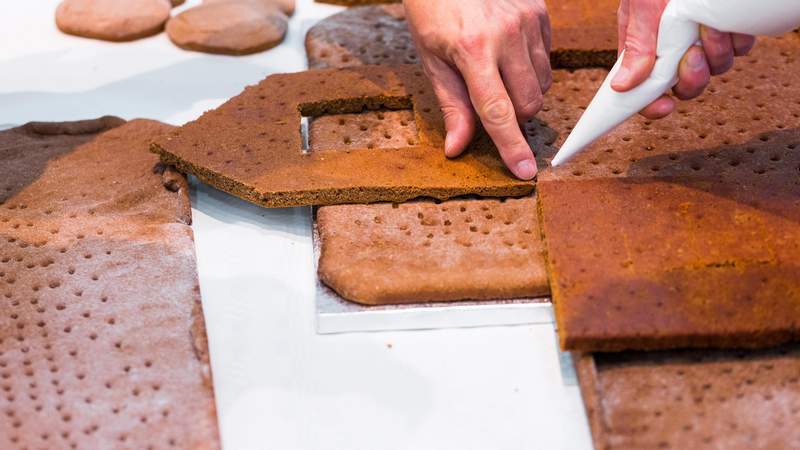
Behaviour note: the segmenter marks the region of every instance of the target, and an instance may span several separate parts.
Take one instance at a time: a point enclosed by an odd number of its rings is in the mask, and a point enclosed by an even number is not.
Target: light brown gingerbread
[[[63,0],[56,9],[55,20],[59,29],[65,33],[83,37],[112,41],[129,41],[153,35],[162,31],[165,23],[169,17],[172,4],[167,0],[127,0],[123,2],[115,0]]]

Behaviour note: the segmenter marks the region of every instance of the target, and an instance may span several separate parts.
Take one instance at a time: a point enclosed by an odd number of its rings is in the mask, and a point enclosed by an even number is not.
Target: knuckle
[[[494,126],[500,125],[515,120],[515,112],[510,100],[502,98],[494,98],[486,102],[481,109],[481,116],[483,120],[487,125]]]
[[[533,7],[522,9],[520,12],[521,19],[527,23],[532,24],[540,21],[542,16],[540,11],[537,6],[531,6]]]
[[[730,57],[726,57],[720,58],[711,62],[710,70],[712,75],[719,75],[724,73],[728,71],[733,67],[734,62],[732,56]],[[707,79],[704,85],[708,83]]]
[[[482,33],[467,33],[457,38],[456,45],[457,53],[468,55],[475,55],[483,52],[487,44],[488,39],[486,35]]]
[[[446,122],[451,119],[457,119],[461,117],[461,110],[457,106],[449,104],[444,104],[439,107]]]
[[[498,25],[499,29],[499,34],[503,37],[514,37],[519,35],[522,24],[522,19],[520,15],[506,15],[503,19],[499,21]]]

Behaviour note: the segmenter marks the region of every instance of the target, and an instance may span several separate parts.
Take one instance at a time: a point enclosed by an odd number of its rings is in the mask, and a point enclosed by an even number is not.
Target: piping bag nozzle
[[[685,52],[699,41],[699,30],[701,24],[723,31],[755,35],[777,35],[790,31],[800,25],[800,0],[671,0],[662,14],[658,33],[655,65],[649,77],[634,89],[624,92],[618,92],[611,88],[611,81],[619,71],[625,51],[620,56],[593,99],[564,143],[551,162],[551,166],[555,167],[565,162],[599,138],[612,130],[673,87],[677,82],[678,65]]]

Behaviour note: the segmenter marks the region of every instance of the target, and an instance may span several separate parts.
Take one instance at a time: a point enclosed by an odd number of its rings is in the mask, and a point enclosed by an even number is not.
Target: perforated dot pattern
[[[539,297],[547,294],[547,277],[544,269],[543,250],[534,197],[516,199],[461,199],[442,202],[418,201],[400,204],[344,205],[319,208],[317,218],[321,247],[319,272],[320,278],[346,298],[363,303],[373,304]]]
[[[195,268],[186,181],[167,168],[156,166],[157,158],[147,151],[148,140],[170,128],[157,122],[137,121],[122,125],[120,119],[106,118],[96,121],[61,124],[32,124],[0,133],[0,331],[0,449],[66,448],[219,448],[207,351]]]
[[[390,149],[417,145],[419,141],[417,126],[413,111],[409,110],[368,111],[358,114],[348,114],[328,115],[311,118],[309,126],[309,148],[311,152],[324,151],[346,151],[354,149]]]
[[[665,119],[652,121],[640,116],[634,117],[578,155],[574,160],[555,171],[544,170],[540,179],[575,179],[619,177],[704,177],[721,175],[733,178],[761,175],[773,176],[800,173],[800,139],[796,130],[800,119],[800,82],[791,68],[797,65],[798,40],[795,34],[775,39],[762,39],[750,56],[739,58],[731,72],[713,79],[705,93],[695,100],[679,104],[675,113]],[[603,70],[556,74],[554,85],[540,118],[560,134],[555,147],[560,146],[605,77]]]
[[[800,417],[800,348],[794,346],[754,352],[688,351],[644,353],[599,354],[594,356],[592,371],[581,377],[582,390],[595,399],[590,405],[597,450],[646,449],[722,449],[744,448],[757,450],[797,448],[800,444],[800,432],[795,425]]]
[[[750,56],[737,60],[738,71],[715,79],[698,101],[681,103],[676,113],[661,121],[633,118],[568,163],[553,170],[546,164],[603,79],[602,71],[559,75],[540,119],[559,134],[554,145],[539,154],[542,167],[538,187],[551,272],[551,280],[562,346],[587,351],[653,348],[766,346],[797,339],[800,310],[800,268],[797,264],[800,248],[800,154],[797,150],[800,139],[800,88],[796,57],[800,42],[794,34],[777,39],[763,39]]]

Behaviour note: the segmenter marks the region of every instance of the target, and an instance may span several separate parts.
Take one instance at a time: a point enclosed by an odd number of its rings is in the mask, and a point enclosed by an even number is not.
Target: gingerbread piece
[[[739,59],[733,72],[714,79],[704,95],[695,101],[680,104],[677,113],[657,122],[634,117],[570,162],[553,170],[546,167],[551,150],[541,155],[538,193],[548,251],[551,285],[562,346],[567,349],[593,351],[687,347],[752,347],[773,345],[800,338],[800,213],[800,132],[800,85],[799,36],[790,33],[781,39],[764,39],[748,57]],[[559,74],[541,118],[559,132],[559,145],[603,78],[587,84],[584,73]]]
[[[168,448],[218,449],[219,443],[210,369],[195,262],[186,179],[158,163],[158,159],[147,151],[148,141],[171,128],[165,124],[142,120],[125,123],[120,119],[109,117],[91,121],[60,123],[32,123],[0,133],[0,317],[0,439],[2,448]]]
[[[166,27],[167,33],[174,44],[184,49],[209,53],[236,55],[243,55],[255,53],[269,49],[281,43],[285,37],[288,27],[287,17],[275,6],[249,1],[226,0],[218,2],[208,2],[186,10],[169,20]]]
[[[399,204],[341,205],[320,208],[317,213],[321,250],[319,265],[319,277],[344,298],[368,305],[433,301],[476,300],[543,297],[549,293],[535,202],[533,196],[517,199],[461,199],[444,202],[420,201]]]
[[[795,426],[800,414],[800,348],[794,346],[756,351],[706,351],[626,352],[615,354],[584,354],[578,358],[576,368],[595,446],[599,450],[620,450],[678,448],[703,450],[720,449],[768,450],[797,448],[800,443],[800,430]]]
[[[172,4],[167,0],[127,0],[123,2],[115,0],[64,0],[58,6],[55,16],[57,26],[62,32],[78,36],[111,41],[129,41],[153,35],[163,30],[165,23],[169,17]]]
[[[473,143],[463,156],[449,161],[442,151],[444,133],[443,120],[430,86],[418,66],[362,66],[342,70],[332,69],[271,76],[214,110],[159,140],[152,147],[164,160],[212,185],[244,199],[266,207],[387,201],[399,202],[422,196],[444,199],[459,195],[474,194],[485,196],[521,196],[532,192],[533,183],[515,179],[505,167],[491,141],[484,136]],[[390,149],[349,149],[345,151],[303,152],[300,128],[301,115],[314,117],[329,114],[353,113],[380,108],[413,110],[419,139],[417,144]],[[348,135],[341,142],[347,143]]]

